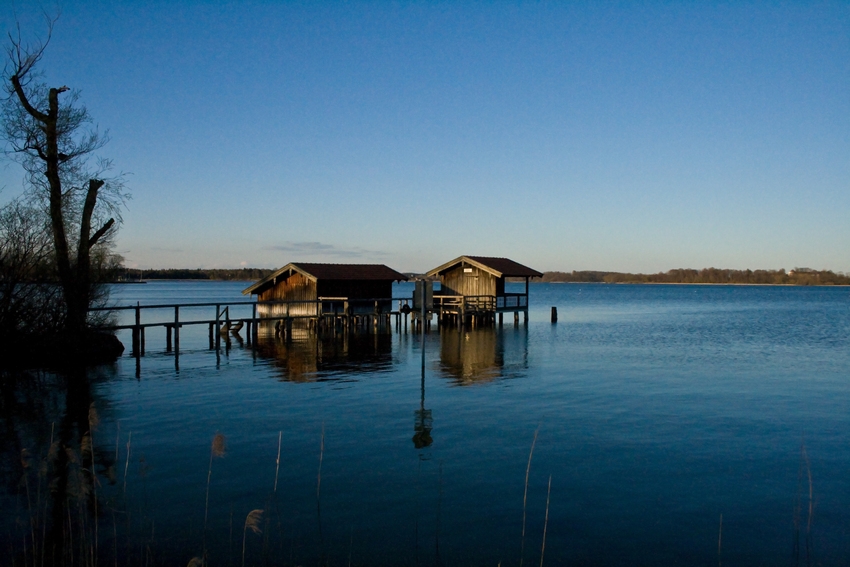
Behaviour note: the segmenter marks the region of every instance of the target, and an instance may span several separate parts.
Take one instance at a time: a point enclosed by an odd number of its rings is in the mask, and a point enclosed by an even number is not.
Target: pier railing
[[[506,293],[498,296],[490,295],[479,295],[471,296],[435,294],[433,297],[434,301],[434,312],[480,312],[520,310],[528,309],[528,296],[523,293]]]
[[[259,323],[285,323],[275,327],[275,333],[291,329],[292,320],[306,320],[310,327],[318,329],[326,322],[333,325],[342,322],[346,325],[377,326],[394,315],[398,323],[404,307],[410,305],[411,298],[364,298],[322,297],[315,300],[288,301],[284,300],[265,301],[249,300],[244,301],[153,304],[147,305],[143,304],[89,308],[89,312],[133,312],[133,322],[108,325],[100,328],[109,331],[132,330],[132,353],[137,356],[144,353],[145,339],[145,329],[153,327],[163,327],[166,332],[166,351],[179,350],[180,329],[185,326],[207,325],[209,329],[210,348],[219,348],[221,335],[231,331],[245,330],[248,343],[255,344]],[[143,321],[143,312],[164,312],[169,314],[155,317],[153,321]],[[397,310],[391,309],[395,302],[398,306]]]

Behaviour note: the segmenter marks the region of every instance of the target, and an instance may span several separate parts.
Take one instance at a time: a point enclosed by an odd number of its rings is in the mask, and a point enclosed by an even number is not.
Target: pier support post
[[[551,323],[557,323],[558,319],[557,308],[556,306],[552,306],[551,309]]]
[[[135,310],[135,324],[132,333],[132,350],[133,356],[138,357],[141,355],[140,346],[140,336],[141,332],[140,319],[140,305],[138,301]]]
[[[166,331],[166,352],[172,352],[172,325],[167,324],[165,325]]]
[[[174,311],[174,348],[175,352],[179,352],[180,336],[179,310],[179,306],[175,306]]]

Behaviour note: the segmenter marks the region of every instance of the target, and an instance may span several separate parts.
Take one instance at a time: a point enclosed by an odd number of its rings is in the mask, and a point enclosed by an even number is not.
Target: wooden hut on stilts
[[[514,312],[514,323],[518,325],[520,312],[524,314],[524,321],[528,322],[528,285],[531,278],[542,277],[542,273],[506,258],[475,256],[461,256],[427,272],[426,277],[438,277],[441,285],[440,291],[434,291],[432,311],[437,314],[438,323],[442,325],[472,326],[503,323],[503,313]],[[506,292],[506,282],[507,278],[523,278],[525,285],[523,292]]]

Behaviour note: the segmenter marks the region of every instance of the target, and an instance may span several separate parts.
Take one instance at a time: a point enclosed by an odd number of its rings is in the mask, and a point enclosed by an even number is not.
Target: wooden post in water
[[[172,325],[165,324],[166,332],[166,352],[171,352],[172,348]]]
[[[556,306],[552,306],[551,311],[551,323],[557,323],[558,319],[557,308]]]
[[[216,352],[220,350],[221,342],[221,338],[220,311],[220,304],[216,304],[215,309],[216,309],[215,328],[215,346]]]
[[[135,310],[135,324],[132,333],[132,348],[133,356],[140,357],[140,305],[138,301]]]
[[[174,310],[174,348],[175,352],[179,352],[180,338],[179,308],[179,306],[175,305]]]

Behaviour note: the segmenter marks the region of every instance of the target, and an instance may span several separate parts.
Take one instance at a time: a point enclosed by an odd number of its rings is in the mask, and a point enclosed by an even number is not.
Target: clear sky
[[[131,194],[117,246],[130,267],[277,267],[292,261],[385,263],[401,271],[424,271],[462,254],[506,256],[541,270],[600,270],[652,272],[682,267],[777,268],[807,267],[850,272],[850,2],[301,2],[73,1],[65,1],[42,67],[49,83],[82,89],[83,102],[112,140],[101,152],[127,173]],[[44,33],[39,11],[54,4],[4,0],[0,20],[3,30],[12,29],[16,13],[26,37]],[[21,191],[21,167],[6,162],[0,171],[1,202]]]

